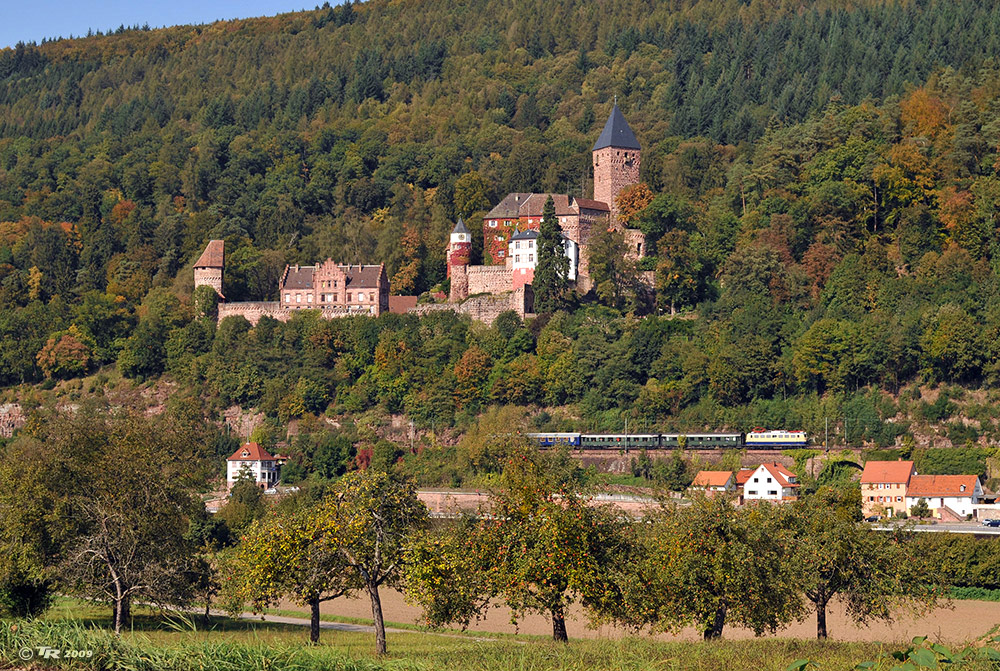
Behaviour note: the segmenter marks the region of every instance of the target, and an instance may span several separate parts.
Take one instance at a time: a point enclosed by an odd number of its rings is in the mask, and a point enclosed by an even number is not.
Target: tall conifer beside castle
[[[566,254],[562,237],[562,232],[555,213],[555,206],[551,195],[545,202],[537,240],[537,262],[532,283],[534,291],[534,309],[536,313],[552,312],[563,306],[569,287],[568,279],[569,273],[569,259]]]

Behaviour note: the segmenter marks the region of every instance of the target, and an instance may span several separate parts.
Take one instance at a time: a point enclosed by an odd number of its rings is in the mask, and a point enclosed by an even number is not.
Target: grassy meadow
[[[413,630],[389,633],[389,654],[381,659],[373,654],[373,634],[323,629],[319,646],[309,646],[304,626],[216,617],[207,622],[197,617],[167,617],[142,609],[135,611],[132,628],[117,640],[108,630],[110,615],[106,607],[62,599],[43,619],[33,622],[0,622],[0,668],[36,670],[54,668],[183,671],[198,669],[242,671],[259,670],[287,671],[396,669],[474,671],[531,671],[540,670],[651,671],[734,671],[783,670],[798,659],[810,659],[820,670],[854,669],[861,661],[876,660],[886,649],[881,644],[778,639],[687,643],[655,641],[640,637],[611,640],[573,640],[567,646],[532,636],[489,635]],[[19,649],[36,649],[41,645],[65,650],[94,651],[89,658],[59,661],[34,659],[26,663],[18,659]],[[960,667],[974,671],[996,671],[1000,666],[986,662]],[[891,669],[893,664],[885,659],[873,668]]]

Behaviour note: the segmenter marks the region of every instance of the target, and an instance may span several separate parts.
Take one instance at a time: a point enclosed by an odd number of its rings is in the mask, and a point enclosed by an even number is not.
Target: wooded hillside
[[[910,385],[948,383],[990,390],[999,379],[1000,259],[994,215],[1000,200],[1000,2],[684,2],[477,0],[461,3],[374,1],[276,17],[156,30],[130,29],[0,51],[0,385],[80,376],[114,361],[125,376],[152,380],[165,372],[208,398],[264,407],[271,416],[378,407],[448,424],[486,403],[582,403],[589,412],[636,412],[652,424],[747,428],[768,419],[815,429],[823,414],[840,413],[856,397],[878,421],[922,407],[918,392],[882,408],[875,388],[896,392]],[[589,193],[590,149],[615,95],[643,146],[643,186],[628,194],[628,223],[645,231],[655,253],[640,266],[657,272],[657,304],[636,295],[612,237],[602,241],[590,265],[605,288],[589,299],[612,309],[583,308],[526,329],[511,323],[488,330],[387,320],[380,337],[361,326],[267,325],[267,329],[215,328],[209,306],[192,306],[190,265],[210,237],[227,239],[226,296],[232,300],[269,298],[285,262],[386,262],[395,293],[420,293],[444,280],[444,242],[458,215],[474,221],[508,190]],[[661,312],[697,309],[699,320],[673,326],[658,318],[638,329],[623,313]],[[956,443],[995,431],[997,421],[987,412],[980,423],[957,432]],[[461,374],[475,377],[466,399],[450,383]],[[875,442],[887,443],[908,430],[905,422],[888,428]],[[447,347],[420,338],[443,328]],[[278,360],[292,350],[302,353],[293,363]],[[824,393],[837,407],[818,409]]]

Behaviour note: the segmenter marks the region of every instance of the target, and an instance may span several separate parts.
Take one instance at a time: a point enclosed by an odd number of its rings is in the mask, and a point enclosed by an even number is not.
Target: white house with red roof
[[[713,471],[701,470],[695,477],[690,487],[693,490],[703,490],[709,496],[722,492],[734,492],[736,489],[735,479],[733,473],[729,471]]]
[[[867,461],[860,478],[863,516],[880,515],[892,516],[908,509],[905,500],[910,481],[916,474],[913,461],[905,460],[895,461]]]
[[[978,476],[974,475],[914,475],[910,478],[906,494],[906,510],[908,511],[921,500],[925,500],[935,517],[961,519],[974,514],[976,506],[983,497],[983,489]]]
[[[279,481],[279,460],[255,442],[248,442],[235,451],[227,460],[227,487],[232,488],[242,472],[248,473],[258,485],[265,489],[272,487]]]
[[[744,502],[758,500],[779,501],[793,500],[797,498],[797,492],[800,485],[797,480],[797,476],[782,465],[776,462],[762,464],[747,475],[742,488],[742,497]]]

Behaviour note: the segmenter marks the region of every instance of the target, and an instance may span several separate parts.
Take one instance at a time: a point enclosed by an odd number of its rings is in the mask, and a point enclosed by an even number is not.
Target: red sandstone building
[[[282,308],[289,310],[308,309],[341,310],[377,316],[389,310],[389,285],[384,265],[339,265],[329,259],[321,264],[313,266],[286,266],[280,284],[279,301]]]
[[[579,248],[579,275],[585,279],[582,286],[587,287],[588,267],[585,251],[592,236],[601,226],[618,228],[616,198],[621,190],[640,181],[641,147],[616,103],[592,151],[592,160],[594,175],[594,199],[578,198],[564,194],[532,193],[510,193],[485,215],[483,222],[484,260],[489,265],[509,265],[510,243],[515,232],[539,229],[545,202],[550,196],[554,201],[556,216],[566,238]],[[624,233],[632,254],[638,257],[645,255],[645,240],[641,231],[625,229]]]

